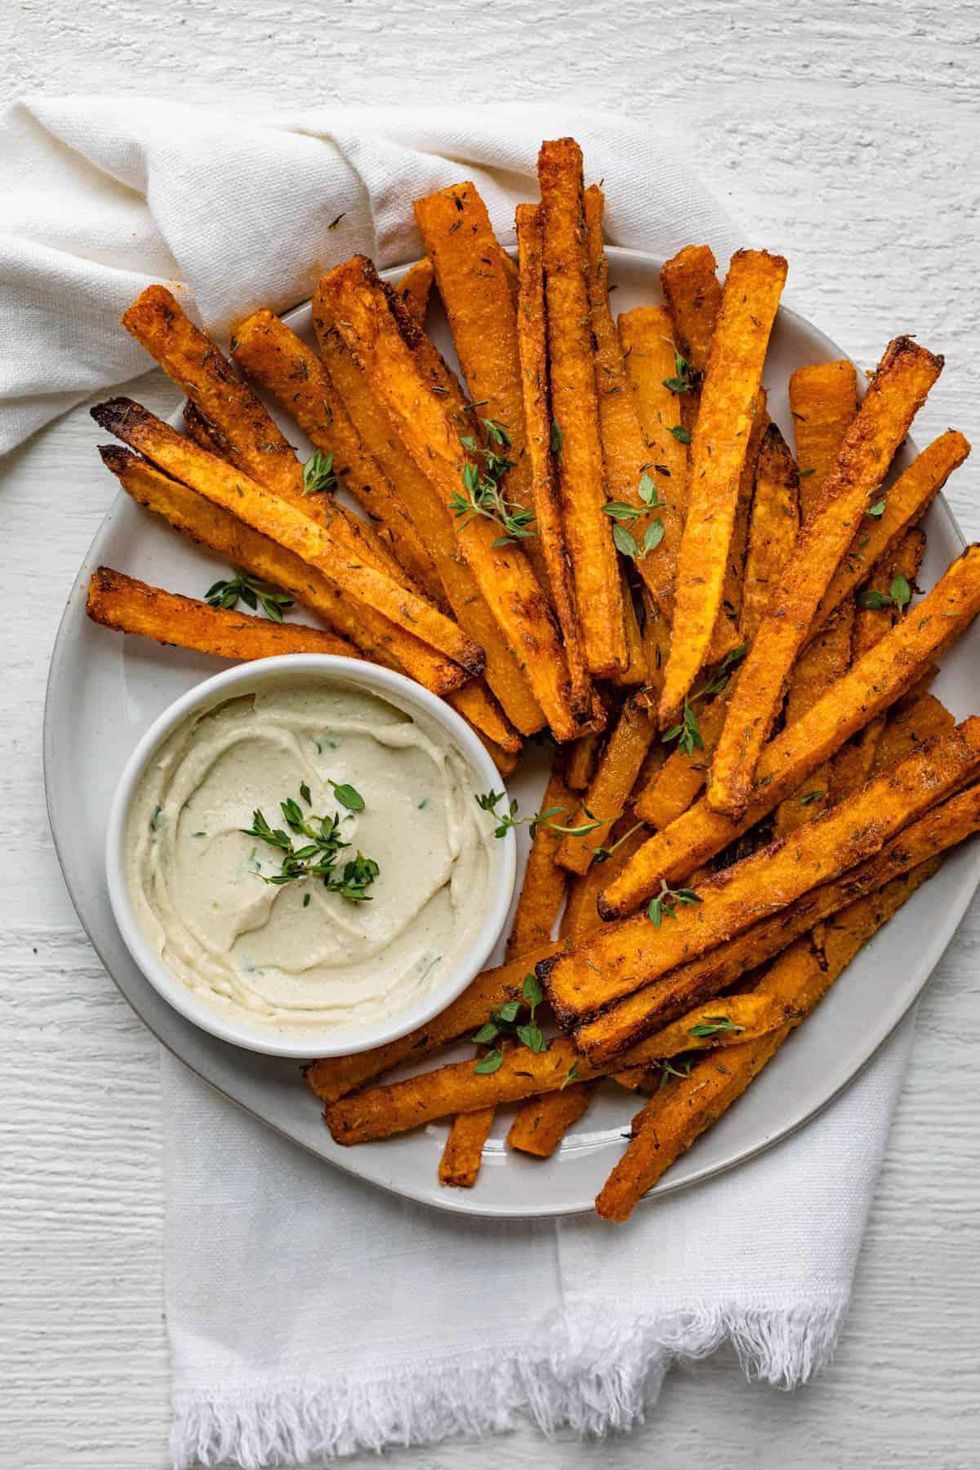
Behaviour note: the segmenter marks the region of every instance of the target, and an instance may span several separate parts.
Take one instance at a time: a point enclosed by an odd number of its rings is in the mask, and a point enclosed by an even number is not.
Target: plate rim
[[[431,1181],[405,1184],[388,1178],[383,1167],[373,1174],[353,1164],[355,1149],[327,1155],[235,1095],[182,1052],[175,1039],[181,1031],[158,1026],[116,975],[77,894],[69,860],[53,809],[56,755],[52,691],[63,668],[70,625],[93,558],[92,553],[110,527],[116,508],[130,500],[121,489],[110,503],[82,559],[65,604],[52,646],[46,680],[42,728],[42,763],[45,806],[54,848],[66,887],[82,929],[112,983],[156,1040],[214,1092],[291,1144],[353,1178],[391,1194],[446,1213],[474,1218],[535,1219],[570,1217],[593,1213],[594,1198],[569,1203],[545,1202],[534,1206],[482,1201],[477,1191],[432,1190]],[[821,1114],[860,1078],[913,1010],[964,916],[980,879],[980,843],[974,843],[973,886],[963,884],[963,901],[946,907],[942,923],[929,927],[928,937],[911,972],[909,998],[879,1035],[862,1061],[817,1104],[804,1104],[795,1114],[756,1142],[672,1181],[669,1173],[640,1199],[643,1206],[719,1176],[751,1160],[788,1138]],[[828,355],[854,362],[823,330],[793,308],[781,303],[778,314],[820,340]],[[649,251],[607,245],[609,257],[658,273],[663,262]],[[953,541],[963,550],[968,543],[942,491],[933,502]],[[408,261],[380,272],[384,280],[398,279],[415,261]],[[311,310],[309,299],[281,314],[287,323]],[[855,364],[860,384],[866,385],[865,373]],[[915,443],[908,439],[909,450],[916,452]]]

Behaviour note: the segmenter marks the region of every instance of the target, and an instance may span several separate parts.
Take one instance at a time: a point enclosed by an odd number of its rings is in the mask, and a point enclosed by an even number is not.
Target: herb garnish
[[[307,496],[322,493],[333,494],[338,488],[338,479],[334,469],[334,456],[332,452],[325,454],[317,450],[303,463],[303,494]]]
[[[661,383],[676,395],[686,393],[696,387],[700,375],[692,369],[687,360],[679,353],[675,351],[675,377],[663,379]]]
[[[628,528],[641,518],[655,509],[664,507],[667,502],[659,498],[656,484],[645,470],[640,476],[637,493],[642,505],[636,506],[625,502],[609,501],[603,507],[604,513],[614,520],[613,539],[618,550],[625,556],[635,561],[641,560],[661,543],[665,533],[662,518],[656,517],[648,523],[640,544]]]
[[[563,432],[557,420],[553,419],[551,424],[550,439],[550,450],[555,456],[560,456],[563,450],[564,438]]]
[[[709,1016],[701,1023],[689,1028],[688,1033],[691,1037],[706,1038],[729,1032],[743,1032],[745,1027],[735,1023],[729,1018],[722,1016]]]
[[[493,834],[497,838],[502,838],[508,831],[521,825],[528,825],[532,838],[539,827],[545,827],[549,830],[564,835],[576,837],[584,836],[604,824],[593,817],[587,808],[583,808],[589,818],[587,822],[574,826],[561,825],[552,819],[559,815],[564,815],[564,809],[556,806],[542,810],[529,817],[519,815],[519,805],[515,798],[510,800],[508,812],[497,811],[497,804],[504,799],[505,792],[492,791],[476,795],[475,799],[480,809],[493,815],[500,822]]]
[[[704,750],[704,743],[693,704],[695,700],[719,694],[725,689],[730,681],[735,665],[743,659],[747,650],[747,644],[743,643],[723,657],[711,678],[699,689],[684,700],[681,722],[664,731],[662,738],[664,743],[678,742],[678,749],[690,758],[698,750]]]
[[[879,519],[883,516],[886,506],[886,500],[882,497],[867,508],[866,515],[871,518]]]
[[[512,443],[507,426],[495,419],[481,419],[489,446],[484,449],[473,435],[460,435],[460,442],[471,458],[464,465],[462,473],[463,494],[456,492],[449,501],[450,509],[466,523],[475,516],[483,516],[499,525],[505,534],[494,541],[493,546],[503,546],[535,535],[533,512],[517,502],[509,499],[504,492],[501,482],[514,463],[506,454]]]
[[[255,611],[259,605],[272,621],[283,623],[283,612],[293,606],[293,600],[269,584],[239,569],[232,578],[215,582],[205,594],[206,601],[211,607],[232,609],[241,601]]]
[[[824,794],[822,790],[816,789],[806,793],[799,798],[799,804],[807,806],[822,798]]]
[[[636,832],[646,826],[645,821],[638,821],[633,825],[608,847],[601,846],[593,850],[595,863],[601,863],[609,859],[622,844]]]
[[[540,983],[532,971],[524,977],[520,999],[513,998],[490,1012],[490,1017],[471,1038],[475,1045],[489,1045],[502,1036],[515,1038],[534,1053],[547,1051],[548,1043],[536,1021],[536,1010],[545,998]],[[504,1061],[501,1047],[496,1045],[474,1064],[474,1072],[488,1074],[497,1071]],[[519,1021],[520,1012],[527,1009],[527,1020]]]
[[[677,442],[687,445],[691,444],[691,433],[687,428],[681,425],[671,426],[669,431]]]
[[[864,589],[857,594],[857,601],[861,607],[870,610],[881,610],[893,606],[900,611],[904,610],[911,600],[912,588],[904,575],[898,573],[891,581],[888,594],[873,588]]]
[[[282,855],[280,871],[271,875],[259,874],[266,883],[279,886],[301,879],[321,878],[325,887],[350,902],[371,901],[367,891],[380,871],[378,863],[358,852],[355,858],[345,862],[339,872],[337,861],[340,852],[350,846],[341,836],[339,816],[304,815],[299,803],[291,797],[280,803],[280,810],[289,832],[308,839],[303,845],[295,848],[288,832],[281,828],[272,828],[260,809],[254,810],[252,827],[241,831],[270,845]],[[353,810],[364,810],[363,798],[350,787],[339,787],[331,781],[340,801],[340,791],[352,792],[362,803]],[[304,782],[299,789],[302,799],[310,804],[310,788]]]
[[[687,1058],[676,1065],[666,1059],[661,1060],[658,1064],[661,1070],[661,1075],[658,1087],[658,1091],[664,1087],[671,1076],[684,1080],[689,1078],[692,1064],[691,1059]]]
[[[687,888],[671,889],[663,878],[659,892],[651,901],[647,910],[648,917],[656,929],[660,927],[663,918],[676,918],[677,905],[695,905],[703,902],[694,890]]]

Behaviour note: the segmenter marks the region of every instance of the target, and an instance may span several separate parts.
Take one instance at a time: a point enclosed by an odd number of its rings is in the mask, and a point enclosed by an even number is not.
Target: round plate
[[[178,1014],[153,990],[128,955],[114,924],[106,891],[102,856],[106,818],[115,783],[138,738],[168,703],[218,667],[208,657],[119,636],[85,618],[85,589],[93,569],[103,563],[173,591],[198,596],[226,569],[119,493],[91,547],[68,602],[51,661],[44,725],[45,782],[51,826],[65,878],[82,923],[110,976],[153,1033],[194,1071],[225,1096],[327,1162],[404,1196],[452,1211],[495,1216],[545,1216],[587,1211],[623,1147],[623,1131],[636,1106],[633,1097],[610,1085],[602,1088],[584,1118],[552,1159],[541,1162],[503,1149],[509,1110],[502,1110],[476,1187],[471,1191],[441,1188],[436,1171],[446,1130],[438,1124],[395,1139],[348,1149],[334,1144],[295,1063],[246,1052],[208,1036]],[[980,848],[975,843],[949,855],[940,872],[865,948],[814,1014],[739,1101],[666,1175],[649,1197],[663,1195],[727,1169],[794,1131],[842,1090],[886,1039],[918,994],[951,937],[980,878]],[[779,310],[765,376],[771,415],[792,441],[787,398],[788,376],[798,365],[845,356],[820,332],[788,309]],[[635,251],[608,250],[617,311],[661,301],[658,261]],[[964,640],[945,658],[936,691],[959,718],[969,712],[970,690],[980,687],[978,644]],[[941,497],[927,516],[928,546],[921,582],[929,587],[965,543]],[[525,810],[536,810],[545,780],[545,756],[532,746],[508,787]],[[443,317],[434,309],[430,329],[447,357],[455,362]],[[311,341],[308,306],[286,318]],[[310,447],[294,427],[277,416],[305,457]],[[92,426],[92,474],[100,473],[95,447],[101,436]],[[896,461],[901,469],[911,457],[907,446]]]

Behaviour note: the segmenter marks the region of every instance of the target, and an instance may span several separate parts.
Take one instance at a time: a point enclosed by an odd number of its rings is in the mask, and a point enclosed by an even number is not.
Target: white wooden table
[[[365,102],[570,97],[647,120],[679,119],[705,179],[755,226],[755,241],[785,251],[791,262],[790,298],[866,365],[899,328],[946,352],[947,373],[916,426],[923,442],[950,423],[980,439],[977,265],[980,3],[975,0],[817,0],[804,7],[778,1],[566,0],[564,7],[478,0],[123,0],[102,7],[71,0],[9,0],[0,9],[0,95],[83,91],[162,94],[296,108],[318,101]],[[95,462],[93,426],[82,408],[9,458],[0,485],[2,576],[0,735],[4,839],[0,846],[0,1139],[0,1470],[161,1470],[166,1465],[167,1375],[160,1275],[161,1195],[156,1048],[91,955],[62,885],[45,819],[39,762],[46,660],[69,585],[112,492]],[[980,1040],[980,916],[976,908],[948,953],[921,1007],[916,1051],[890,1145],[839,1356],[820,1382],[792,1396],[747,1386],[727,1359],[672,1377],[646,1429],[604,1445],[543,1444],[528,1430],[499,1442],[393,1453],[391,1464],[411,1470],[602,1466],[622,1470],[652,1464],[708,1470],[901,1466],[946,1470],[975,1463],[980,1349],[980,1104],[975,1057]],[[965,531],[980,535],[980,477],[975,466],[957,476],[950,497]],[[174,394],[156,375],[138,387],[152,408],[169,407]]]

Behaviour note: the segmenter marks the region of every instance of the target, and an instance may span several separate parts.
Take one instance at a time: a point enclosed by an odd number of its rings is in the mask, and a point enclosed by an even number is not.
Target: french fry
[[[732,258],[716,326],[692,444],[688,512],[679,554],[675,586],[674,631],[660,703],[661,725],[673,724],[710,648],[715,622],[721,609],[727,561],[733,532],[742,474],[756,410],[764,360],[786,272],[786,260],[760,251],[740,251]]]
[[[317,325],[321,351],[331,378],[365,446],[383,468],[432,555],[448,601],[460,625],[485,649],[485,679],[512,724],[523,734],[533,734],[545,724],[545,718],[482,594],[471,570],[458,551],[449,508],[397,438],[391,432],[384,412],[343,343],[323,318]]]
[[[419,327],[424,327],[428,309],[435,272],[432,261],[424,256],[408,269],[396,288],[399,300]]]
[[[632,589],[624,566],[622,574],[622,597],[626,654],[626,665],[612,678],[611,683],[619,689],[635,688],[639,686],[649,686],[650,674],[647,664],[647,651],[640,626]]]
[[[594,730],[578,738],[570,747],[566,768],[566,783],[573,792],[584,792],[587,788],[594,772],[601,743],[601,734]]]
[[[935,696],[925,692],[912,696],[908,696],[896,706],[887,719],[872,760],[870,774],[876,775],[889,769],[931,739],[949,732],[955,725],[954,717]]]
[[[541,214],[537,206],[517,205],[516,220],[519,278],[517,320],[518,346],[522,389],[530,500],[551,596],[562,633],[570,674],[570,698],[573,710],[582,717],[590,708],[592,695],[581,624],[576,603],[572,569],[563,524],[552,439],[552,423],[549,394]]]
[[[346,1146],[391,1136],[444,1117],[513,1102],[538,1093],[552,1092],[579,1080],[604,1075],[605,1064],[594,1068],[577,1053],[571,1040],[556,1037],[544,1052],[533,1052],[525,1047],[505,1048],[501,1065],[491,1073],[476,1072],[473,1060],[450,1064],[398,1082],[343,1097],[326,1107],[325,1119],[335,1141]],[[677,1055],[680,1051],[715,1050],[731,1043],[731,1031],[711,1029],[711,1017],[727,1017],[747,1037],[764,1035],[785,1021],[784,1008],[767,996],[747,995],[712,1001],[706,1008],[697,1008],[627,1053],[622,1065],[629,1066]]]
[[[709,246],[686,246],[661,269],[660,279],[673,324],[673,332],[694,368],[702,373],[707,369],[713,336],[722,300],[722,290],[716,274],[717,262]]]
[[[172,293],[161,285],[152,285],[143,290],[121,318],[121,323],[158,362],[167,374],[193,402],[225,457],[256,482],[294,502],[303,494],[303,474],[294,450],[250,388],[237,376],[212,339],[192,323]]]
[[[824,483],[836,465],[845,435],[857,412],[858,389],[855,367],[848,359],[805,366],[794,371],[789,380],[789,404],[793,420],[798,465],[800,469],[799,497],[803,519],[807,516],[819,499]]]
[[[185,429],[189,437],[200,447],[220,457],[224,457],[221,444],[201,412],[189,398],[185,403],[182,412]]]
[[[190,488],[170,478],[119,445],[100,446],[100,457],[135,501],[165,519],[173,527],[230,563],[277,587],[324,619],[333,630],[350,639],[367,657],[403,672],[437,693],[457,678],[453,665],[366,605],[358,605],[346,597],[342,588],[288,550]],[[456,689],[452,697],[466,692]]]
[[[587,1082],[568,1085],[564,1089],[531,1097],[521,1104],[507,1134],[507,1145],[520,1152],[542,1158],[551,1157],[557,1150],[567,1130],[585,1114],[594,1094],[594,1083]]]
[[[959,725],[949,735],[930,742],[813,822],[702,883],[693,901],[674,900],[665,915],[661,898],[662,925],[656,927],[642,914],[587,936],[568,952],[541,962],[536,970],[560,1023],[566,1027],[749,929],[759,919],[793,903],[805,893],[872,856],[897,832],[972,778],[980,767],[980,716]]]
[[[965,461],[970,452],[969,442],[959,432],[950,430],[940,436],[918,455],[914,462],[884,494],[884,510],[879,517],[866,519],[855,535],[822,600],[814,621],[815,628],[821,626],[837,606],[866,580],[870,572],[901,538],[907,528],[919,520],[952,471]]]
[[[581,150],[572,138],[543,142],[538,159],[552,407],[558,447],[558,472],[566,538],[572,562],[573,579],[589,669],[596,676],[611,677],[626,664],[622,593],[611,522],[602,509],[606,503],[589,309],[587,233],[585,225]]]
[[[629,388],[643,438],[644,454],[640,468],[655,483],[659,517],[665,530],[660,545],[637,564],[639,571],[669,626],[673,613],[673,585],[687,505],[688,454],[686,445],[672,432],[682,426],[682,395],[666,386],[667,381],[677,379],[677,350],[672,339],[672,326],[669,314],[660,307],[639,307],[618,317],[618,332]],[[639,543],[650,517],[638,523],[634,535]],[[633,485],[630,496],[610,495],[635,504],[637,499]]]
[[[648,446],[627,372],[625,355],[610,307],[607,260],[601,231],[605,197],[600,187],[592,185],[584,191],[584,211],[587,239],[588,293],[593,343],[599,430],[607,503],[628,508],[613,520],[620,528],[615,534],[620,550],[631,556],[639,576],[650,589],[668,619],[673,615],[672,582],[682,522],[660,505],[663,462]],[[666,377],[674,373],[674,356],[668,347]],[[662,429],[659,438],[667,438],[683,453],[685,448]],[[629,611],[629,598],[624,594],[624,608]],[[661,392],[671,396],[661,383]]]
[[[390,1043],[348,1056],[323,1058],[312,1063],[305,1073],[307,1083],[322,1101],[329,1103],[379,1076],[403,1062],[418,1060],[476,1030],[488,1019],[490,1012],[507,1002],[521,997],[523,981],[538,960],[556,951],[562,944],[555,942],[481,973],[471,983],[458,999],[432,1020],[409,1034]]]
[[[275,315],[263,309],[241,322],[232,341],[232,356],[239,365],[289,413],[317,450],[333,456],[333,470],[342,486],[346,488],[385,535],[387,550],[434,601],[443,595],[431,557],[412,520],[381,467],[366,450],[320,358]]]
[[[341,637],[307,625],[275,622],[229,609],[210,607],[206,602],[167,592],[104,566],[94,572],[89,585],[86,609],[91,620],[118,631],[227,659],[251,660],[291,653],[324,653],[357,658],[359,652]]]
[[[546,823],[541,823],[535,830],[515,913],[507,943],[506,956],[510,961],[550,940],[564,901],[568,881],[566,872],[556,861],[562,838]],[[555,813],[554,820],[565,826],[574,808],[574,797],[565,784],[562,773],[555,765],[552,770],[540,810]]]
[[[313,316],[329,317],[385,408],[393,430],[448,502],[461,493],[464,467],[479,473],[449,418],[443,404],[425,380],[389,309],[388,299],[369,260],[357,256],[322,279],[316,293]],[[460,547],[495,618],[558,739],[567,741],[580,732],[581,724],[571,709],[568,669],[548,601],[519,547],[499,544],[501,525],[475,513],[456,516],[455,533]]]
[[[760,983],[790,1013],[785,1025],[761,1038],[727,1048],[721,1065],[710,1057],[695,1061],[687,1078],[672,1079],[671,1085],[654,1095],[633,1122],[631,1141],[596,1200],[596,1212],[603,1218],[624,1222],[638,1202],[675,1161],[741,1095],[800,1022],[812,1010],[857,952],[935,870],[932,862],[899,880],[877,895],[861,900],[843,916],[846,926],[840,934],[829,932],[827,948],[819,952],[809,938],[801,939],[769,968]]]
[[[737,814],[747,805],[759,756],[781,706],[789,672],[810,631],[822,599],[861,520],[915,414],[942,369],[942,360],[906,337],[891,342],[857,416],[846,434],[837,466],[825,484],[818,507],[803,525],[795,548],[774,590],[740,675],[713,763],[707,799],[715,811]]]
[[[845,673],[851,661],[855,616],[855,605],[849,602],[842,605],[802,653],[791,674],[785,714],[787,725],[791,725],[809,711],[831,685]],[[831,787],[832,783],[831,762],[824,762],[808,775],[804,783],[780,804],[776,811],[775,836],[781,837],[814,820],[832,804]]]
[[[566,871],[582,875],[589,869],[597,850],[605,847],[614,823],[620,818],[648,753],[656,732],[653,717],[634,699],[627,699],[608,738],[586,797],[569,824],[574,827],[597,819],[602,824],[583,837],[566,836],[558,849],[556,861]]]
[[[509,456],[514,462],[504,481],[509,498],[526,507],[531,503],[529,465],[527,452],[515,301],[503,253],[496,238],[485,205],[475,185],[465,181],[416,200],[412,209],[432,264],[470,400],[481,404],[481,417],[505,424],[510,438]]]
[[[644,844],[620,876],[600,895],[599,908],[605,918],[626,915],[656,893],[662,883],[682,880],[769,813],[817,767],[840,749],[844,742],[911,689],[941,650],[962,633],[980,609],[980,547],[970,547],[908,616],[847,671],[802,718],[767,745],[760,760],[755,791],[745,815],[739,821],[712,811],[703,798],[671,825]]]
[[[617,1057],[672,1018],[718,994],[841,909],[971,836],[980,825],[980,788],[974,786],[934,808],[905,829],[870,860],[829,883],[807,893],[792,906],[760,921],[734,940],[640,989],[574,1031],[575,1044],[593,1062]]]
[[[755,486],[750,512],[739,630],[750,644],[760,623],[770,596],[793,550],[800,523],[799,498],[799,480],[795,462],[777,426],[771,423],[763,436],[756,467]]]
[[[742,627],[742,614],[751,509],[753,502],[757,467],[763,441],[771,422],[768,415],[766,390],[760,387],[740,478],[733,526],[726,564],[721,607],[714,628],[707,662],[713,663],[739,647],[744,647],[745,639]]]
[[[339,552],[333,539],[319,522],[230,466],[198,448],[132,400],[117,397],[90,410],[98,424],[147,457],[164,471],[279,543],[335,581],[355,601],[377,611],[457,664],[465,677],[449,676],[443,693],[483,671],[483,651],[440,612],[372,566]]]
[[[461,1188],[471,1188],[475,1185],[481,1166],[483,1149],[492,1127],[496,1110],[492,1106],[473,1112],[458,1114],[453,1120],[444,1147],[439,1166],[439,1181],[444,1185]]]

